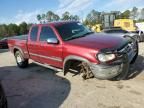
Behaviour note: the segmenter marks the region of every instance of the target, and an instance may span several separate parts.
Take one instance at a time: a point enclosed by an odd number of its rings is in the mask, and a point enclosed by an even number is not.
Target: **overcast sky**
[[[113,10],[116,11],[122,11],[128,9],[130,9],[135,6],[141,8],[143,8],[144,6],[144,0],[0,0],[0,23],[14,23],[18,24],[24,21],[28,23],[33,23],[37,22],[36,18],[37,14],[40,14],[46,12],[50,10],[60,15],[64,12],[67,11],[71,12],[73,14],[77,14],[82,17],[85,17],[88,12],[90,12],[90,10],[94,9],[98,11],[106,11],[108,12]]]

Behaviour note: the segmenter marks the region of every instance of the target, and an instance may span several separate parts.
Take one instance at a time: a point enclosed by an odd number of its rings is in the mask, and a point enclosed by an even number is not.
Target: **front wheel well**
[[[75,69],[79,66],[78,65],[82,63],[83,61],[71,59],[71,60],[66,61],[64,64],[64,74],[68,73],[65,71],[68,71],[70,69]]]
[[[14,53],[14,54],[18,51],[20,50],[16,48],[15,47],[13,51]]]
[[[71,59],[71,60],[66,61],[64,65],[64,70],[63,68],[64,72],[64,74],[65,76],[68,72],[76,74],[73,76],[80,74],[78,75],[82,75],[82,78],[85,80],[91,78],[93,78],[94,77],[89,65],[89,63],[85,61]]]

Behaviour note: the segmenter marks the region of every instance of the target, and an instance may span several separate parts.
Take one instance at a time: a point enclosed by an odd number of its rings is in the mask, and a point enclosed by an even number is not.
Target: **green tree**
[[[54,13],[52,11],[48,11],[46,15],[46,20],[49,22],[53,21],[53,17]]]
[[[0,25],[0,36],[5,37],[3,36],[8,36],[8,26],[4,24],[2,25]]]
[[[61,19],[60,18],[58,15],[51,11],[48,11],[46,15],[46,18],[47,22],[57,21]]]
[[[62,14],[62,18],[61,19],[65,21],[71,20],[72,21],[79,21],[80,19],[78,15],[73,15],[68,12],[64,12],[66,13]]]
[[[131,18],[135,20],[136,20],[136,19],[138,15],[138,8],[137,7],[133,7],[132,11],[131,12]]]
[[[62,20],[63,20],[67,21],[71,19],[71,17],[69,16],[71,16],[69,12],[66,12],[62,14]]]
[[[59,21],[60,19],[59,15],[55,14],[54,13],[53,20],[55,21]]]
[[[41,23],[42,18],[40,14],[37,15],[37,19],[41,24],[42,22]]]
[[[43,23],[47,22],[46,21],[46,14],[42,14],[41,18]]]
[[[20,24],[19,27],[19,34],[24,35],[22,34],[27,34],[28,32],[28,26],[26,22],[24,22]]]
[[[131,14],[130,10],[128,10],[124,11],[124,12],[120,14],[120,18],[125,19],[131,18],[130,17],[130,12]]]
[[[86,20],[86,21],[89,25],[93,25],[92,26],[96,24],[100,24],[101,22],[101,12],[100,12],[93,10],[87,15]]]
[[[3,37],[9,36],[7,37],[12,36],[27,34],[28,32],[28,30],[32,24],[28,24],[25,22],[21,23],[20,25],[12,24],[7,24],[9,25],[4,24],[0,25],[0,38]]]
[[[8,35],[10,36],[14,36],[19,34],[19,27],[15,24],[9,24],[8,27]]]
[[[70,20],[75,21],[79,21],[80,19],[78,15],[73,15],[75,16],[71,15],[70,18]]]

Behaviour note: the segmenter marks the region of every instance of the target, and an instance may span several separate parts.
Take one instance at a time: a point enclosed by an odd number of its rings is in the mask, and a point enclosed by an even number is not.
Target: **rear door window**
[[[36,41],[37,40],[38,30],[38,26],[34,26],[34,28],[33,26],[30,34],[30,40],[32,41]]]

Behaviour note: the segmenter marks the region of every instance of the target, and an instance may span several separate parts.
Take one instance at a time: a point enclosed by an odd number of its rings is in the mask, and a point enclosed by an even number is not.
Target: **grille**
[[[128,44],[128,45],[124,47],[124,48],[119,51],[121,52],[128,53],[132,50],[133,46],[132,44]]]

